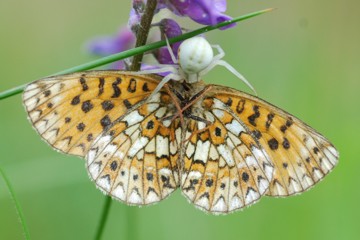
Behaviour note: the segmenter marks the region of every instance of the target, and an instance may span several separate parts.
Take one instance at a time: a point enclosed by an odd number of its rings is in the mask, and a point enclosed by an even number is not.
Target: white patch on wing
[[[137,154],[136,156],[138,160],[143,160],[144,156],[144,151],[145,153],[144,149],[141,149]]]
[[[147,110],[150,114],[151,113],[156,110],[159,106],[159,104],[155,103],[149,103],[147,106]]]
[[[157,93],[153,95],[149,100],[149,102],[160,102],[160,93]]]
[[[166,168],[163,168],[159,170],[159,174],[162,175],[168,176],[172,174],[172,171],[170,169]]]
[[[170,152],[173,156],[174,155],[176,154],[178,150],[177,146],[175,142],[170,142]]]
[[[88,167],[89,171],[89,172],[93,179],[96,179],[98,177],[100,170],[100,165],[96,163],[93,163]]]
[[[144,117],[140,115],[138,111],[133,111],[128,114],[128,115],[124,117],[122,121],[127,122],[128,126],[131,126],[142,121],[144,118]]]
[[[97,185],[101,187],[101,188],[107,192],[109,192],[111,185],[110,187],[110,182],[108,177],[100,177],[96,182]]]
[[[129,136],[131,135],[138,129],[139,125],[137,124],[138,125],[131,126],[125,129],[124,132],[125,134]]]
[[[176,129],[175,134],[177,143],[180,143],[181,141],[181,128],[180,127]]]
[[[259,193],[251,189],[248,189],[248,192],[247,192],[245,200],[246,204],[250,204],[250,203],[255,201],[256,200],[260,197]]]
[[[150,153],[154,153],[155,151],[155,138],[153,138],[147,145],[145,148],[145,152]]]
[[[198,121],[198,129],[201,130],[205,128],[206,126],[206,124],[204,122]]]
[[[186,155],[189,159],[191,157],[195,150],[195,149],[194,145],[190,142],[189,141],[186,151]]]
[[[165,120],[161,123],[166,127],[169,127],[171,124],[171,120]]]
[[[331,147],[327,147],[327,148],[322,149],[325,155],[329,160],[331,164],[335,166],[337,163],[337,153],[332,151],[336,151],[335,149]],[[332,167],[328,169],[330,170],[334,167],[332,165]],[[336,155],[333,154],[335,153]]]
[[[269,162],[268,158],[263,154],[265,153],[256,147],[254,145],[251,149],[252,153],[254,156],[256,160],[258,160],[260,167],[263,167],[262,164],[263,163],[269,163],[264,165],[264,168],[265,174],[268,180],[270,180],[273,178],[273,174],[274,170],[273,166],[270,165]]]
[[[210,145],[210,141],[206,140],[208,141],[203,142],[200,140],[197,141],[197,145],[196,147],[194,159],[195,161],[199,160],[205,163],[207,162],[209,151]]]
[[[245,132],[245,130],[241,124],[237,121],[234,119],[232,122],[225,125],[227,129],[228,130],[237,136],[239,136],[241,132]]]
[[[211,207],[210,206],[209,199],[205,197],[201,197],[195,204],[202,207],[203,208],[207,210]]]
[[[217,212],[225,212],[227,209],[226,202],[225,204],[224,198],[221,197],[217,202],[212,208],[211,210]]]
[[[263,195],[269,187],[269,182],[266,180],[262,178],[260,179],[258,185],[259,183],[259,189],[260,195]]]
[[[114,197],[118,198],[123,201],[125,201],[126,195],[125,196],[125,191],[123,187],[124,186],[118,185],[111,193]]]
[[[144,147],[149,141],[150,140],[146,137],[140,137],[139,139],[138,137],[130,148],[128,152],[128,154],[129,158],[133,158],[137,153],[140,149],[144,148]]]
[[[232,197],[229,208],[230,211],[240,208],[243,206],[241,199],[237,196],[233,196],[235,197]]]
[[[219,159],[219,157],[218,152],[213,144],[211,144],[210,150],[209,157],[211,160],[215,160]]]
[[[208,111],[205,111],[204,113],[206,120],[210,121],[212,124],[215,120],[215,119],[213,115],[213,114]]]
[[[258,167],[258,164],[255,158],[251,155],[245,157],[245,161],[246,163],[249,167],[254,166]]]
[[[88,165],[89,165],[94,161],[97,151],[97,149],[90,149],[88,153],[86,158],[87,160]]]
[[[215,116],[219,118],[223,118],[224,114],[224,111],[217,109],[213,109],[215,110],[212,110]]]
[[[188,178],[195,179],[200,179],[202,177],[202,173],[198,171],[190,171],[188,175]]]
[[[231,167],[235,165],[235,160],[234,162],[233,156],[229,149],[228,148],[228,147],[223,144],[222,144],[217,147],[218,152],[225,160],[228,166]]]
[[[156,138],[156,157],[167,156],[169,156],[169,139],[166,137],[162,137],[161,135],[157,135]]]
[[[160,199],[158,195],[152,191],[150,191],[147,195],[146,199],[146,203],[151,203],[155,202],[160,201]]]
[[[155,115],[157,118],[161,118],[165,115],[167,107],[166,109],[166,107],[162,107],[156,111]]]
[[[58,102],[59,104],[62,100],[64,98],[60,95],[62,94],[58,95],[52,98],[52,102],[54,105],[58,105]]]
[[[101,148],[102,148],[106,145],[110,143],[112,137],[109,135],[104,135],[106,136],[101,136],[98,138],[97,139],[99,140],[95,140],[96,145],[100,147]]]
[[[128,199],[128,202],[132,204],[142,204],[142,199],[139,195],[137,191],[133,190]]]
[[[232,141],[232,142],[235,146],[239,146],[242,142],[239,138],[230,132],[228,132],[228,133],[229,138],[227,139]]]

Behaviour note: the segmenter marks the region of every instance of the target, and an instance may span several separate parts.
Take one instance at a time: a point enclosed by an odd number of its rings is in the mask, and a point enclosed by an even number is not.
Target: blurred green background
[[[243,211],[225,216],[211,216],[196,209],[177,191],[168,199],[154,206],[139,208],[126,206],[118,202],[112,204],[103,239],[126,239],[129,234],[138,239],[278,239],[360,239],[360,193],[359,189],[360,149],[359,145],[360,121],[359,92],[360,88],[360,13],[360,0],[318,0],[284,1],[230,0],[228,4],[228,15],[235,16],[270,7],[278,7],[276,11],[240,23],[237,27],[224,31],[214,31],[207,34],[209,40],[222,46],[226,53],[225,59],[246,76],[255,87],[260,97],[292,113],[312,126],[331,140],[340,152],[340,163],[326,179],[311,190],[299,196],[280,199],[265,197],[257,204]],[[27,120],[21,101],[21,95],[0,101],[0,164],[10,179],[21,204],[33,239],[93,239],[105,198],[89,179],[81,159],[60,154],[45,144],[35,132]],[[94,59],[84,51],[83,45],[90,37],[106,34],[115,34],[121,24],[126,23],[130,6],[130,0],[78,1],[22,0],[18,1],[0,0],[0,91],[16,86]],[[23,234],[13,203],[2,179],[0,177],[0,239],[23,239]],[[218,68],[206,76],[205,81],[247,90],[241,82],[224,69]],[[195,23],[187,28],[198,28]]]

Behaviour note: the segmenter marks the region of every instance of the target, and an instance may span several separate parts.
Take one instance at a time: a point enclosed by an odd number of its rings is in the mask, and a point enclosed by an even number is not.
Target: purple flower
[[[172,38],[181,35],[182,33],[181,27],[179,26],[177,22],[171,19],[164,18],[157,24],[155,24],[159,26],[161,33],[161,39],[165,41],[165,36],[168,38]],[[174,64],[174,63],[171,58],[171,56],[167,47],[163,47],[158,49],[154,52],[154,56],[155,56],[159,63],[164,64]],[[177,58],[177,54],[179,46],[180,46],[181,42],[178,42],[171,45],[172,50],[176,58]]]
[[[167,8],[177,15],[182,16],[187,16],[198,23],[205,25],[215,25],[221,22],[233,19],[229,16],[222,13],[226,11],[226,0],[159,0],[158,8]],[[225,29],[233,26],[236,24],[232,24],[220,29]]]
[[[91,53],[101,56],[105,56],[116,53],[124,51],[134,47],[135,41],[135,35],[126,27],[122,27],[119,31],[116,36],[100,36],[93,39],[89,41],[86,45],[86,49]],[[118,61],[112,66],[118,69],[124,69],[124,61]]]
[[[141,19],[144,13],[146,1],[140,0],[133,0],[132,7],[131,11],[130,9],[130,14],[129,18],[128,23],[129,28],[136,34],[138,29],[139,28]]]
[[[166,8],[173,12],[176,15],[189,17],[200,24],[209,25],[215,25],[221,22],[226,21],[232,18],[224,14],[226,10],[226,0],[159,0],[155,14],[159,13],[161,9]],[[105,56],[123,51],[134,47],[137,30],[140,26],[140,21],[144,13],[145,7],[147,0],[132,0],[132,7],[128,22],[128,28],[125,27],[120,29],[117,35],[113,36],[104,36],[98,37],[88,42],[87,46],[87,50],[92,53],[101,56]],[[161,39],[176,37],[182,34],[182,29],[176,21],[171,19],[162,19],[159,23],[154,25],[159,27],[161,32]],[[171,58],[171,56],[167,47],[163,47],[152,52],[160,64],[174,64]],[[171,45],[172,50],[176,58],[177,57],[178,49],[181,43],[180,41]],[[112,66],[118,69],[124,69],[125,67],[124,61],[118,61]],[[221,28],[224,29],[234,26],[234,24]],[[147,40],[151,43],[151,37]]]

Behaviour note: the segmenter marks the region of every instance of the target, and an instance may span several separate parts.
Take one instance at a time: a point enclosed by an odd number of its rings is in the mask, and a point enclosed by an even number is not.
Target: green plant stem
[[[138,232],[141,227],[140,225],[139,227],[139,223],[137,219],[137,213],[138,208],[127,206],[126,209],[126,221],[127,219],[126,226],[126,234],[124,239],[129,239],[134,240],[139,239],[138,236]]]
[[[10,182],[2,168],[0,166],[0,172],[5,182],[11,196],[13,200],[15,205],[16,211],[19,217],[21,225],[22,225],[23,231],[25,238],[25,239],[30,240],[30,236],[29,232],[25,219],[24,215],[19,202],[17,198]]]
[[[105,226],[107,221],[109,210],[111,206],[112,201],[111,197],[107,196],[106,197],[105,202],[103,207],[101,216],[98,228],[96,233],[95,240],[100,240],[102,236],[104,229]]]
[[[123,59],[133,56],[165,46],[166,46],[166,41],[160,41],[135,48],[115,54],[111,55],[83,64],[73,67],[50,75],[55,75],[66,74],[75,72],[88,70],[103,65]],[[197,35],[217,29],[226,26],[230,24],[248,19],[262,14],[274,10],[273,8],[258,11],[238,17],[228,21],[223,22],[213,26],[209,26],[198,29],[184,34],[170,39],[169,40],[170,44],[180,41],[193,37]],[[0,93],[0,100],[18,94],[22,92],[26,86],[26,84],[24,85],[18,86]]]
[[[139,47],[145,45],[147,40],[151,25],[154,14],[157,4],[157,0],[148,0],[146,4],[145,10],[143,16],[141,17],[140,26],[137,33],[136,39],[136,43],[135,47]],[[130,66],[130,71],[136,71],[140,70],[141,66],[141,62],[144,54],[142,51],[142,53],[135,55],[132,61],[131,68]]]

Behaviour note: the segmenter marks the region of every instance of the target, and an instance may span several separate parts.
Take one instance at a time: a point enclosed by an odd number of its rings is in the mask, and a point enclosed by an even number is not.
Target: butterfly
[[[263,196],[289,196],[306,191],[326,176],[337,164],[339,155],[334,146],[323,136],[297,118],[257,97],[228,87],[206,84],[202,80],[190,84],[185,81],[167,81],[160,90],[153,93],[163,77],[156,75],[140,75],[125,71],[88,71],[44,78],[29,84],[24,91],[23,100],[30,122],[41,137],[56,150],[85,159],[87,171],[91,179],[102,192],[129,205],[146,205],[156,203],[167,197],[179,187],[189,201],[202,210],[215,214],[226,214],[253,204]]]

